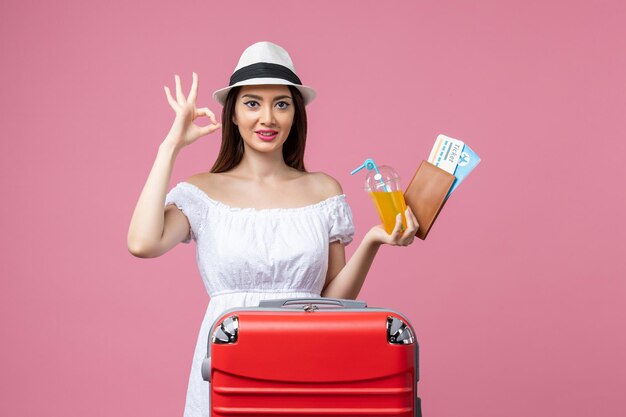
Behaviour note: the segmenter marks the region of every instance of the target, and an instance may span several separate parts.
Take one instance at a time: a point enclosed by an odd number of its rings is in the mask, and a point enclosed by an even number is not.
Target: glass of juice
[[[365,189],[369,194],[373,201],[385,230],[390,235],[396,223],[396,217],[398,213],[402,215],[402,223],[401,230],[403,233],[407,226],[405,216],[406,206],[399,176],[393,168],[384,165],[369,171],[366,178]]]

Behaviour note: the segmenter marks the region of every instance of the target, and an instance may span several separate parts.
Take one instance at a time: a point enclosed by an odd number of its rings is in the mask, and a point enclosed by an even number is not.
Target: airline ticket
[[[427,161],[454,175],[456,178],[448,194],[448,197],[479,163],[481,159],[469,146],[462,141],[440,134],[437,138]]]

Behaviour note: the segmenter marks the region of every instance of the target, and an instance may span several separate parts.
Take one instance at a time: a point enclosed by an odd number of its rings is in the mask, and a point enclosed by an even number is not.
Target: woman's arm
[[[197,74],[193,72],[193,82],[188,98],[183,95],[180,79],[178,75],[175,76],[176,88],[176,99],[173,98],[168,87],[164,87],[168,102],[176,114],[174,122],[167,136],[159,148],[157,156],[140,196],[130,222],[127,239],[129,251],[137,257],[155,257],[161,255],[189,236],[190,226],[185,215],[174,206],[164,207],[167,190],[176,157],[180,149],[194,142],[199,138],[217,130],[221,124],[217,122],[214,114],[207,108],[196,108],[196,100],[198,88],[198,79]],[[213,123],[206,126],[197,126],[192,121],[201,116],[208,116]]]
[[[356,299],[362,287],[368,272],[379,249],[382,244],[390,244],[396,246],[407,246],[412,243],[418,227],[417,221],[409,206],[405,214],[407,221],[407,229],[403,234],[400,230],[402,223],[400,215],[398,213],[396,224],[391,234],[387,234],[381,224],[370,229],[349,261],[345,264],[345,255],[344,246],[338,242],[331,243],[329,249],[329,262],[327,280],[321,295],[323,297],[351,299]]]
[[[186,218],[179,210],[164,210],[165,199],[173,167],[178,150],[166,139],[159,147],[156,159],[141,193],[132,216],[128,232],[127,241],[129,251],[135,256],[145,258],[157,257],[166,252],[178,243],[186,238],[190,232],[190,227]]]

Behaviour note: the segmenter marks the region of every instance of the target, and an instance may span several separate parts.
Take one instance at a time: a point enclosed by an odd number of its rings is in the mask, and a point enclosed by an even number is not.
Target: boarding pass
[[[462,141],[440,134],[437,138],[429,156],[428,161],[434,165],[454,175],[456,178],[448,194],[451,194],[478,164],[481,160],[475,152],[467,145]]]

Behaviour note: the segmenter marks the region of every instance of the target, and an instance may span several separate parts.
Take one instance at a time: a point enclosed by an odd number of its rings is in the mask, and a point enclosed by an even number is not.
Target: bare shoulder
[[[321,172],[312,172],[307,175],[309,183],[312,189],[316,190],[316,194],[319,194],[322,199],[326,199],[334,196],[343,194],[343,190],[339,182],[331,176],[325,173]]]
[[[201,172],[203,173],[198,173],[189,177],[184,181],[203,189],[210,188],[210,185],[215,182],[217,174],[209,172]]]
[[[216,173],[206,172],[202,172],[189,177],[186,181],[200,189],[208,196],[212,199],[235,205],[242,204],[251,204],[241,200],[238,198],[243,195],[250,196],[249,189],[245,182],[227,172]]]

